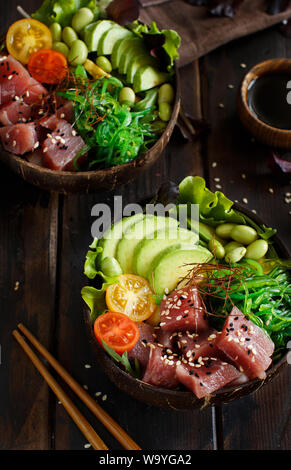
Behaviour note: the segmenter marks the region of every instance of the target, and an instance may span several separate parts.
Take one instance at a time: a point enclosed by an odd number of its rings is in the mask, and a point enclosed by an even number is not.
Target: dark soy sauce
[[[288,104],[287,100],[287,96],[290,92],[291,88],[291,74],[285,73],[274,73],[259,77],[251,82],[248,89],[247,101],[250,109],[259,119],[267,124],[280,129],[291,129],[291,104]],[[287,82],[290,82],[288,90],[287,86]]]

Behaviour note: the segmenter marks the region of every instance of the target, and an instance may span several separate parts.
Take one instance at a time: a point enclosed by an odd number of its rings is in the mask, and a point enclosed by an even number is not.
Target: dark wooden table
[[[138,402],[119,391],[100,370],[89,347],[81,316],[82,306],[80,291],[86,280],[82,273],[84,257],[91,238],[91,206],[100,201],[112,202],[114,194],[72,195],[66,196],[40,191],[28,185],[1,166],[0,171],[0,286],[1,290],[0,309],[1,313],[0,328],[1,357],[0,374],[0,449],[84,449],[85,439],[49,391],[43,380],[11,336],[12,329],[21,321],[29,327],[81,384],[87,385],[92,396],[99,391],[109,397],[101,404],[135,439],[145,449],[291,449],[291,385],[290,366],[286,368],[273,382],[253,395],[224,406],[200,411],[182,412],[157,409]],[[271,172],[268,161],[268,149],[253,141],[239,123],[235,110],[236,90],[246,70],[261,60],[277,57],[289,57],[291,52],[291,40],[284,39],[275,28],[229,44],[181,70],[184,106],[187,112],[208,119],[212,127],[211,133],[196,143],[182,143],[176,139],[172,140],[165,153],[150,171],[134,183],[115,192],[123,195],[125,203],[137,201],[153,195],[164,176],[178,182],[187,174],[197,174],[205,177],[210,188],[221,187],[229,197],[240,202],[247,197],[249,208],[257,211],[267,223],[278,228],[280,237],[290,249],[290,205],[284,202],[284,194],[290,190],[290,177]],[[1,28],[3,33],[10,23],[17,18],[16,7],[18,0],[1,1]],[[102,426],[80,405],[82,410],[111,449],[121,449]],[[23,7],[30,11],[41,3],[37,0],[22,0]]]

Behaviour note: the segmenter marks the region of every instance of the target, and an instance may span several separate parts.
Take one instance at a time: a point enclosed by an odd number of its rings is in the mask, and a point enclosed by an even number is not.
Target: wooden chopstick
[[[95,402],[87,392],[76,381],[50,353],[34,336],[22,323],[17,326],[20,330],[29,340],[39,352],[49,363],[76,394],[86,405],[91,411],[124,448],[128,450],[142,450],[135,442],[103,408]]]
[[[19,332],[15,329],[12,333],[14,337],[23,349],[45,380],[62,404],[68,413],[95,450],[109,450],[106,445],[94,430],[67,395],[41,361],[36,355]]]

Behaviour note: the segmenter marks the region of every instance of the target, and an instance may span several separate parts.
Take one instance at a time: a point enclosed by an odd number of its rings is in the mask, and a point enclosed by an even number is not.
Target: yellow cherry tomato
[[[45,25],[37,20],[31,19],[22,19],[12,24],[9,29],[6,38],[6,44],[8,52],[16,59],[23,64],[27,64],[31,55],[40,49],[51,49],[53,44],[52,35],[50,29]]]
[[[145,320],[152,316],[156,309],[156,305],[153,291],[152,291],[148,282],[143,278],[139,276],[130,274],[124,274],[119,276],[119,282],[109,286],[106,291],[106,303],[109,310],[126,314],[133,322],[140,322]]]

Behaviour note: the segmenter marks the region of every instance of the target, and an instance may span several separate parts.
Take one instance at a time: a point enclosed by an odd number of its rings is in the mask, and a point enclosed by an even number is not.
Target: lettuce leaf
[[[86,286],[82,288],[81,293],[82,297],[84,301],[90,309],[90,314],[92,325],[97,317],[107,310],[105,299],[106,290],[109,285],[119,282],[117,277],[106,277],[102,272],[97,273],[102,277],[104,281],[100,289],[98,289],[92,286]]]
[[[150,26],[143,24],[136,20],[128,26],[136,35],[144,39],[148,49],[152,52],[151,53],[167,66],[168,71],[172,70],[175,60],[179,58],[178,50],[181,43],[181,39],[179,35],[176,31],[172,30],[165,30],[159,31],[155,21],[153,21]]]
[[[228,222],[241,224],[245,224],[244,216],[232,208],[234,203],[225,196],[222,192],[218,191],[214,193],[209,190],[206,186],[205,180],[201,177],[197,176],[188,176],[179,184],[179,190],[178,203],[183,204],[198,204],[200,212],[200,220],[210,225],[215,226],[225,222]]]
[[[44,0],[43,4],[36,12],[32,14],[32,17],[42,22],[48,26],[54,22],[60,23],[63,27],[71,25],[73,15],[75,14],[77,10],[83,7],[88,7],[94,14],[96,20],[100,12],[100,8],[97,4],[95,0]]]

